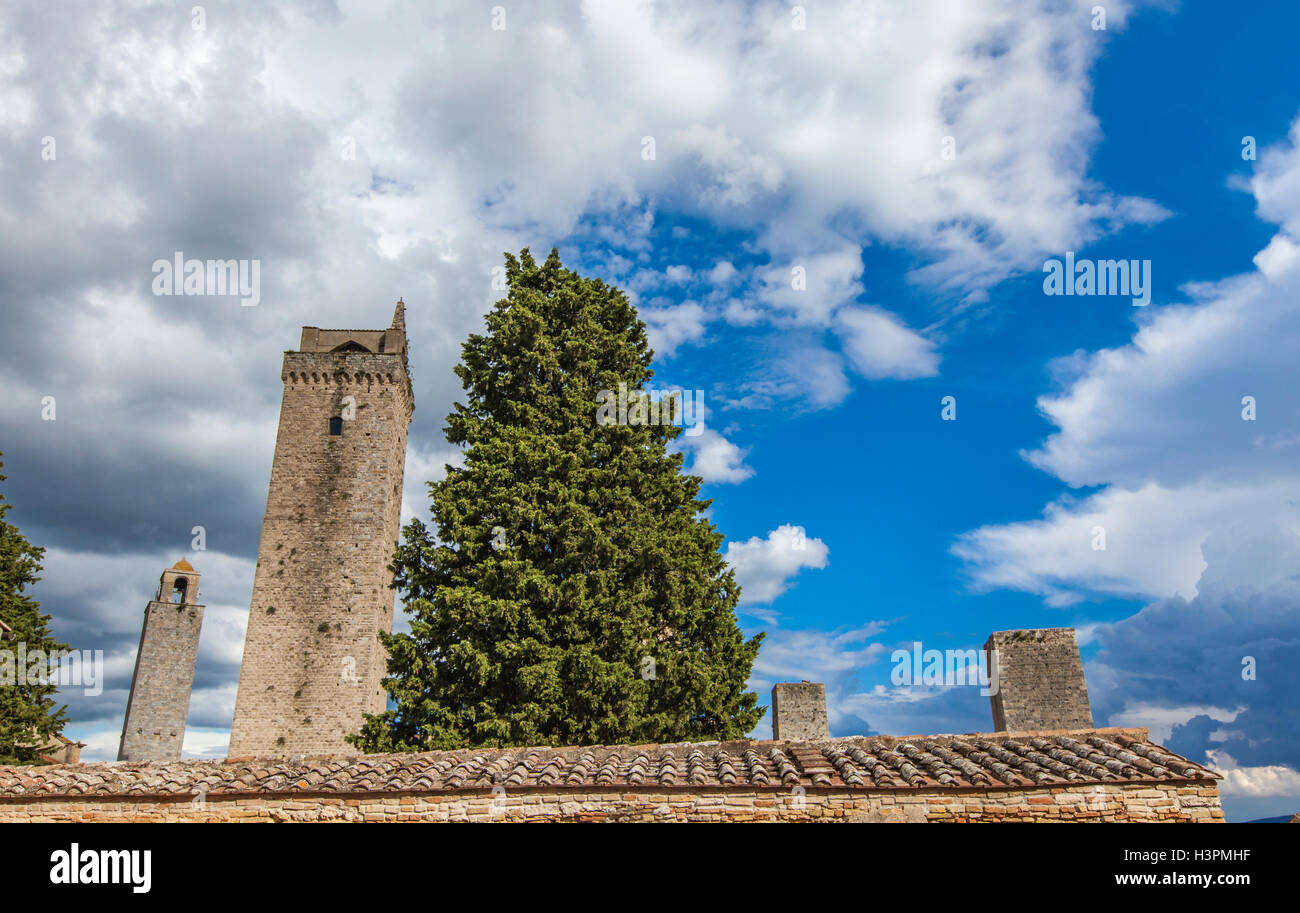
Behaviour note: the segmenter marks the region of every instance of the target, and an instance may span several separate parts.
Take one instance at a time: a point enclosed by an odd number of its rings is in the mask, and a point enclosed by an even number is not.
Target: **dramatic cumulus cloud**
[[[825,407],[848,395],[850,369],[865,378],[927,376],[940,362],[934,342],[876,302],[859,254],[866,243],[905,245],[922,265],[912,278],[936,290],[940,308],[977,303],[987,288],[1052,251],[1076,247],[1125,223],[1160,218],[1157,206],[1114,195],[1087,181],[1088,151],[1100,136],[1089,106],[1089,70],[1108,35],[1090,30],[1087,3],[935,1],[886,7],[853,3],[809,7],[807,29],[793,29],[789,7],[776,3],[543,2],[510,8],[504,31],[481,4],[248,3],[208,5],[201,29],[188,8],[161,2],[120,2],[56,19],[41,2],[9,4],[0,16],[0,176],[0,293],[9,347],[0,369],[0,428],[16,520],[35,541],[78,559],[77,587],[66,587],[56,551],[38,595],[79,646],[110,652],[112,697],[73,709],[83,732],[121,712],[133,623],[159,571],[188,549],[194,525],[206,528],[208,551],[191,557],[222,597],[209,608],[195,693],[196,726],[220,726],[230,712],[239,611],[247,602],[274,441],[282,350],[295,346],[301,325],[384,327],[399,294],[407,301],[417,413],[411,432],[404,515],[424,509],[422,483],[450,459],[440,423],[460,389],[450,367],[496,296],[491,276],[503,250],[566,244],[639,297],[662,355],[710,341],[710,325],[743,324],[788,346],[774,367],[734,384],[751,408],[794,397]],[[230,296],[154,296],[151,264],[183,251],[188,257],[255,259],[261,264],[261,303],[247,308]],[[744,255],[703,266],[658,261],[648,235],[658,215],[748,233]],[[714,438],[695,458],[722,481],[744,474],[742,445]],[[785,584],[758,573],[752,592],[771,600]],[[1284,170],[1262,173],[1275,198],[1289,191]],[[1126,4],[1108,4],[1110,31],[1122,28]],[[41,421],[43,398],[54,397],[56,421]],[[950,135],[958,154],[941,156]]]
[[[1040,409],[1059,429],[1025,458],[1073,486],[1105,486],[1084,498],[1064,498],[1048,506],[1042,519],[975,530],[963,537],[955,551],[973,563],[975,580],[983,585],[1013,587],[1056,597],[1073,587],[1152,596],[1193,596],[1205,565],[1200,551],[1212,532],[1244,527],[1300,533],[1300,461],[1300,364],[1293,355],[1300,346],[1300,245],[1285,226],[1255,259],[1255,272],[1188,288],[1192,302],[1146,310],[1131,342],[1121,347],[1074,355],[1056,366],[1061,392],[1040,398]],[[1261,210],[1291,226],[1280,198],[1291,185],[1281,162],[1300,172],[1300,159],[1290,145],[1262,151],[1260,167],[1270,177],[1252,182]],[[1273,551],[1261,550],[1241,567],[1243,583],[1259,578]],[[1097,546],[1098,527],[1104,532],[1104,549]]]
[[[1091,593],[1134,595],[1156,600],[1129,619],[1093,626],[1088,635],[1101,649],[1087,669],[1097,719],[1153,725],[1168,734],[1170,746],[1192,757],[1231,757],[1242,769],[1233,781],[1244,796],[1270,787],[1296,794],[1294,770],[1300,765],[1295,702],[1300,686],[1294,656],[1300,640],[1300,369],[1295,353],[1300,349],[1300,161],[1298,120],[1288,144],[1262,151],[1255,179],[1241,183],[1255,194],[1260,215],[1282,225],[1248,274],[1187,288],[1189,303],[1154,307],[1142,314],[1132,341],[1118,348],[1077,354],[1057,366],[1060,391],[1040,399],[1040,408],[1058,429],[1025,458],[1073,486],[1103,486],[1085,497],[1064,497],[1047,506],[1041,519],[980,528],[963,536],[953,550],[969,562],[976,584],[1042,593],[1050,604],[1066,605]]]
[[[1094,716],[1114,723],[1150,726],[1175,750],[1195,759],[1212,750],[1227,752],[1244,766],[1300,765],[1300,741],[1295,724],[1295,695],[1300,693],[1300,669],[1293,660],[1300,643],[1300,537],[1284,530],[1258,530],[1215,533],[1204,546],[1207,567],[1194,598],[1173,597],[1152,603],[1130,618],[1095,626],[1093,637],[1102,648],[1087,666]],[[1257,555],[1262,552],[1270,556],[1264,563]]]

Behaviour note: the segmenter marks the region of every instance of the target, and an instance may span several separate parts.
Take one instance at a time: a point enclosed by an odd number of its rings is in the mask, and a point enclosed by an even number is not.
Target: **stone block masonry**
[[[162,574],[156,598],[147,604],[118,755],[122,761],[165,761],[180,759],[186,727],[204,608],[197,604],[199,574],[183,559]]]
[[[361,728],[364,713],[381,713],[387,701],[382,685],[387,658],[376,634],[392,631],[394,598],[390,566],[398,540],[407,431],[414,405],[408,370],[403,304],[399,302],[389,330],[324,330],[305,326],[299,351],[285,353],[282,371],[284,390],[229,750],[231,757],[284,757],[328,753],[357,753],[344,739]]]
[[[828,722],[824,683],[779,683],[774,686],[771,693],[771,707],[773,734],[774,739],[820,739],[829,737]]]
[[[996,661],[997,689],[990,697],[995,731],[1021,730],[1076,729],[1092,727],[1093,723],[1084,672],[1073,627],[1002,631],[991,634],[984,647],[992,662]]]
[[[228,822],[232,823],[361,822],[744,822],[900,823],[1065,822],[1223,823],[1217,790],[1185,785],[1123,785],[1045,790],[950,790],[935,788],[900,796],[886,792],[864,793],[842,789],[811,789],[796,795],[787,790],[633,789],[466,790],[444,795],[374,793],[351,796],[324,795],[184,798],[136,797],[0,800],[0,822]]]

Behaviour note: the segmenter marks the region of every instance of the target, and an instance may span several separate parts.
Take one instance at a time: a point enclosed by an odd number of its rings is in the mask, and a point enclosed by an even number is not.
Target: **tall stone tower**
[[[118,757],[118,761],[159,761],[180,759],[186,726],[204,607],[197,604],[199,573],[183,558],[161,575],[156,598],[147,604]]]
[[[1051,628],[1002,631],[991,634],[984,647],[991,664],[996,662],[997,688],[990,696],[995,731],[1015,731],[1094,728],[1082,662],[1074,628]]]
[[[403,307],[400,300],[387,330],[329,330],[304,326],[299,350],[285,353],[282,371],[284,391],[229,748],[229,757],[283,757],[357,752],[343,740],[360,729],[364,713],[382,713],[387,702],[381,683],[386,671],[386,653],[375,635],[392,630],[394,599],[390,566],[398,540],[407,431],[413,408]]]

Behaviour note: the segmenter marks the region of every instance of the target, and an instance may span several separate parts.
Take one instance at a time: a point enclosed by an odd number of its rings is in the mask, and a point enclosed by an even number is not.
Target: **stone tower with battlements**
[[[285,353],[282,371],[283,397],[229,748],[229,757],[285,757],[357,752],[344,738],[359,731],[365,713],[383,712],[386,655],[376,633],[392,631],[394,602],[390,567],[398,540],[407,430],[413,409],[403,305],[400,300],[388,330],[330,330],[304,326],[299,350]]]
[[[162,573],[156,598],[147,604],[118,755],[118,761],[165,761],[180,759],[185,733],[204,607],[197,604],[199,575],[188,562],[183,559]]]

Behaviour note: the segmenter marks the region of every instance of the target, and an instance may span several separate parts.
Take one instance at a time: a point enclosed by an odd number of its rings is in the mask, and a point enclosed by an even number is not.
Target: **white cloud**
[[[932,376],[938,373],[939,358],[934,343],[904,326],[895,316],[875,308],[845,308],[836,315],[845,350],[856,371],[868,379],[898,378],[907,379]]]
[[[765,360],[766,369],[761,377],[744,382],[729,404],[733,408],[756,409],[770,409],[791,403],[799,404],[801,408],[822,409],[836,406],[851,392],[842,357],[807,340],[796,337],[782,341]]]
[[[702,337],[705,331],[706,316],[704,308],[694,301],[686,301],[679,304],[655,309],[644,309],[639,313],[647,325],[650,345],[657,359],[670,358],[680,345],[697,341]]]
[[[1248,184],[1250,190],[1257,199],[1259,217],[1282,226],[1291,239],[1300,238],[1300,119],[1293,123],[1289,132],[1289,142],[1260,149],[1257,167]]]
[[[1077,589],[1119,596],[1193,596],[1206,565],[1201,548],[1212,533],[1247,526],[1271,524],[1300,531],[1300,520],[1287,502],[1300,494],[1295,484],[1285,479],[1257,485],[1244,480],[1240,485],[1220,486],[1202,483],[1172,490],[1151,483],[1135,491],[1110,486],[1084,499],[1063,498],[1046,506],[1043,519],[981,527],[962,535],[951,550],[966,561],[974,582],[982,588],[1008,588],[1043,594],[1061,605],[1070,604],[1069,591]],[[1260,549],[1255,570],[1261,570],[1271,553]],[[1105,549],[1094,548],[1101,541],[1098,529],[1104,530]]]
[[[1284,765],[1268,765],[1248,767],[1238,766],[1235,760],[1224,751],[1206,751],[1211,767],[1225,776],[1220,785],[1220,793],[1226,797],[1248,796],[1254,797],[1291,796],[1300,794],[1300,771]]]
[[[808,537],[802,527],[784,524],[762,538],[756,536],[744,541],[731,541],[724,555],[735,571],[736,577],[742,588],[741,606],[769,604],[788,589],[799,572],[806,568],[824,568],[828,563],[829,549],[822,540]]]
[[[1257,273],[1191,288],[1193,304],[1149,309],[1129,345],[1068,358],[1053,367],[1066,386],[1060,394],[1039,398],[1040,410],[1058,428],[1039,450],[1026,454],[1032,463],[1073,485],[1115,484],[1135,488],[1153,479],[1172,488],[1200,478],[1235,483],[1248,471],[1252,477],[1276,477],[1295,465],[1300,446],[1297,412],[1300,408],[1300,367],[1291,355],[1300,344],[1300,260],[1285,268],[1278,262],[1272,275]],[[1243,421],[1243,398],[1255,397],[1258,420]]]
[[[567,3],[539,3],[512,13],[508,30],[493,32],[479,11],[386,8],[382,17],[343,10],[334,18],[299,17],[268,54],[263,80],[272,97],[363,141],[369,167],[417,190],[367,209],[383,250],[414,250],[433,239],[449,248],[477,233],[485,201],[492,228],[527,226],[551,238],[571,231],[585,210],[655,204],[726,223],[761,226],[757,251],[769,253],[774,267],[763,276],[752,302],[727,309],[726,317],[746,325],[772,318],[825,325],[835,307],[858,293],[862,237],[913,246],[934,260],[916,276],[962,294],[976,294],[1049,252],[1073,247],[1127,222],[1148,221],[1162,214],[1147,202],[1112,196],[1087,181],[1087,150],[1100,136],[1089,106],[1088,70],[1108,36],[1080,27],[1080,10],[1017,0],[993,11],[956,0],[931,0],[875,14],[854,4],[820,5],[804,32],[789,28],[788,10],[733,4],[587,2],[577,17]],[[428,34],[431,53],[394,60],[389,35]],[[799,298],[789,293],[789,267],[806,266],[810,288]],[[941,140],[950,134],[959,142],[956,162],[941,158]],[[1123,27],[1124,7],[1111,5],[1110,31]],[[641,157],[646,136],[655,140],[655,159]],[[510,117],[489,117],[505,100],[510,99]],[[437,229],[420,216],[437,210]]]
[[[1089,696],[1095,720],[1100,724],[1148,727],[1153,738],[1191,760],[1201,760],[1210,751],[1226,751],[1246,766],[1290,765],[1300,756],[1300,738],[1296,737],[1294,695],[1300,692],[1300,668],[1294,661],[1295,644],[1300,641],[1300,536],[1276,531],[1247,530],[1215,532],[1201,549],[1207,566],[1193,598],[1172,597],[1152,602],[1127,618],[1091,625],[1095,655],[1086,663]]]
[[[878,684],[868,690],[848,690],[837,698],[838,713],[848,720],[860,720],[876,732],[898,736],[989,731],[988,721],[988,698],[980,696],[978,687],[962,686],[886,686]]]
[[[182,758],[205,759],[222,759],[227,757],[230,733],[229,729],[208,729],[188,727],[185,733],[182,750]],[[233,703],[234,697],[232,693],[230,711],[233,715]]]
[[[706,483],[740,483],[753,476],[755,471],[743,462],[749,451],[737,446],[717,431],[706,427],[693,437],[684,434],[677,439],[682,448],[692,453],[692,461],[688,471],[703,478]]]
[[[116,729],[108,728],[88,729],[75,725],[71,725],[64,730],[63,735],[71,740],[82,742],[84,746],[81,751],[81,760],[85,762],[117,760],[122,732],[120,727]]]
[[[728,283],[736,276],[737,271],[733,264],[729,261],[724,260],[717,263],[709,272],[707,276],[709,282],[715,285],[723,285]]]
[[[837,307],[852,300],[863,291],[860,279],[863,272],[860,249],[855,246],[847,246],[837,250],[822,253],[765,269],[760,274],[761,285],[757,294],[758,300],[778,314],[801,324],[826,325]]]
[[[870,641],[886,628],[886,622],[875,621],[855,628],[832,631],[806,630],[791,630],[770,633],[754,668],[755,686],[770,688],[774,684],[785,681],[807,681],[824,683],[877,662],[887,649],[884,644]]]
[[[90,728],[75,725],[67,728],[64,733],[65,737],[81,742],[85,745],[81,752],[81,762],[94,762],[117,761],[120,747],[121,729],[108,727]],[[224,728],[208,728],[189,725],[184,735],[181,755],[182,759],[221,759],[226,757],[228,748],[230,731],[228,726]],[[230,696],[229,714],[233,714],[233,691]]]
[[[846,695],[853,690],[852,683],[859,671],[876,663],[886,651],[886,645],[871,641],[887,624],[875,621],[857,627],[832,631],[810,630],[772,630],[768,632],[747,686],[756,690],[763,701],[776,683],[808,681],[826,685],[828,720],[833,733],[843,734],[842,727],[856,728],[854,722],[843,711]],[[760,722],[754,734],[759,738],[771,738],[771,715],[769,711]]]

